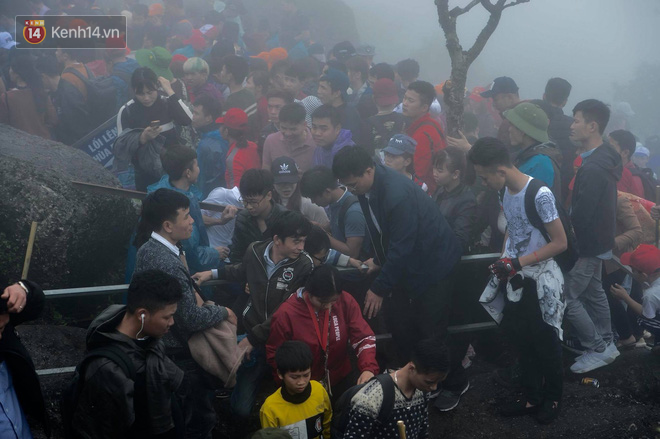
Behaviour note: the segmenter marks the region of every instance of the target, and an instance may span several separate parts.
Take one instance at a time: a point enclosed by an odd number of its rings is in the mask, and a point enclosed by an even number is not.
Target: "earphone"
[[[141,327],[140,329],[136,335],[136,339],[140,339],[139,335],[140,335],[144,328],[145,318],[145,313],[142,313],[140,317],[141,317]]]

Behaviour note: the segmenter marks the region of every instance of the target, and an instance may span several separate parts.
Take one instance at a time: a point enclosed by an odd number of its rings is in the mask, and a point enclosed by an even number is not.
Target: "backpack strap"
[[[345,223],[345,217],[348,211],[352,205],[359,202],[358,198],[352,194],[348,196],[342,205],[338,213],[338,225],[341,232],[344,233]]]
[[[88,366],[92,360],[100,357],[109,359],[121,368],[126,377],[134,381],[137,376],[136,370],[132,360],[128,356],[119,346],[111,344],[106,346],[94,349],[88,352],[78,366],[78,372],[82,380],[86,379],[84,375]]]
[[[418,126],[418,128],[425,126],[431,126],[437,131],[440,136],[442,140],[446,142],[446,138],[442,130],[437,128],[439,127],[438,126],[432,122],[428,121],[425,121]],[[424,133],[429,139],[429,140],[431,144],[433,143],[428,133]]]
[[[87,73],[88,77],[87,78],[83,75],[82,75],[78,69],[71,67],[68,68],[63,71],[63,73],[70,73],[72,74],[82,81],[85,85],[86,87],[89,80],[94,79],[94,75],[93,74],[85,64],[83,64]]]
[[[539,191],[543,187],[548,187],[540,180],[536,179],[532,179],[529,183],[526,190],[524,201],[525,212],[531,225],[540,231],[545,240],[549,243],[551,240],[540,217],[536,208],[535,199]]]
[[[383,401],[377,419],[380,424],[383,425],[387,422],[393,409],[395,397],[395,385],[392,377],[388,374],[378,374],[375,378],[380,384],[383,390]]]

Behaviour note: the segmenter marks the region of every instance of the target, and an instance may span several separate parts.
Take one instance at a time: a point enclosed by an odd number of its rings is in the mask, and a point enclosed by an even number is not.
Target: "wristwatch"
[[[25,284],[21,281],[18,281],[17,284],[25,291],[26,295],[29,295],[29,290]]]

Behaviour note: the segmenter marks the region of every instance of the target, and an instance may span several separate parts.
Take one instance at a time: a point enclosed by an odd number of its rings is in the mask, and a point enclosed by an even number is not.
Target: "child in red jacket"
[[[326,264],[315,268],[308,280],[305,288],[301,288],[281,305],[272,318],[270,335],[266,347],[267,361],[275,368],[274,360],[276,350],[286,340],[299,340],[305,342],[310,348],[313,354],[312,379],[320,381],[326,386],[334,402],[346,390],[356,384],[364,383],[380,372],[376,357],[376,346],[374,333],[364,319],[359,306],[353,297],[341,289],[341,281],[338,271],[333,267]],[[349,354],[351,347],[357,354],[358,371],[352,370]]]

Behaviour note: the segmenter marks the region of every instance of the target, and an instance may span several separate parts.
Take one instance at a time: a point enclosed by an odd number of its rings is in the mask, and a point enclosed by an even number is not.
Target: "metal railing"
[[[127,292],[128,288],[128,284],[122,284],[118,285],[111,285],[88,287],[57,289],[43,290],[47,299],[54,299],[80,297],[87,297],[118,294]],[[493,321],[451,326],[447,329],[450,334],[466,333],[493,329],[498,326]],[[500,257],[500,253],[492,253],[488,254],[469,255],[461,257],[461,263],[466,264],[494,260]],[[75,366],[70,367],[54,368],[36,370],[39,376],[45,376],[69,373],[75,372]],[[213,286],[226,284],[230,282],[220,280],[212,280],[204,283],[204,286]],[[381,341],[388,340],[392,338],[391,334],[380,334],[376,336],[377,341]],[[339,271],[346,272],[357,271],[356,269],[350,268],[344,268]]]
[[[47,299],[53,299],[77,297],[83,297],[124,293],[128,291],[128,284],[122,284],[118,285],[112,285],[89,287],[70,288],[43,290]],[[496,253],[488,253],[490,254],[469,255],[461,257],[461,263],[472,263],[493,260],[499,258],[500,254]],[[226,284],[228,282],[221,280],[213,280],[205,283],[204,286],[213,286]],[[358,272],[353,268],[340,268],[339,270],[343,272],[349,272],[353,271]]]

